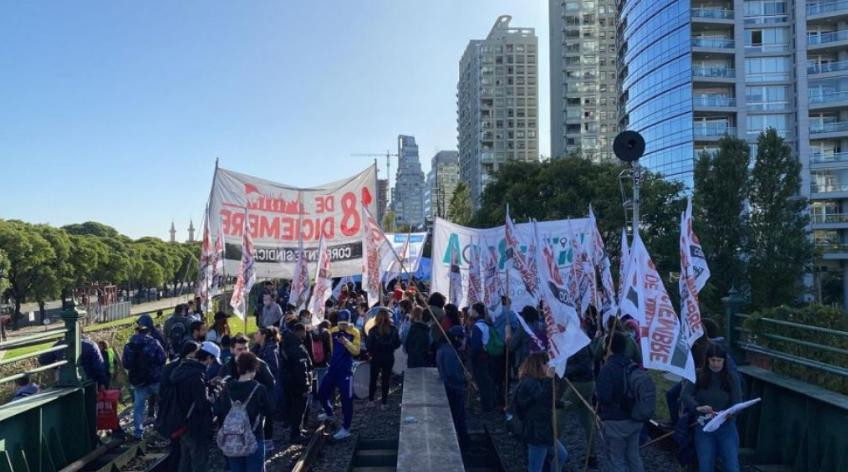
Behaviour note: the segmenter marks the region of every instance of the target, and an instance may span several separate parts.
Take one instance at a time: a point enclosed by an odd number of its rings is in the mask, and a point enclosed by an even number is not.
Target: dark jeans
[[[506,365],[506,361],[505,356],[489,356],[489,362],[490,374],[492,379],[494,391],[494,405],[503,407],[506,403],[505,391]]]
[[[379,361],[372,359],[370,365],[369,394],[369,400],[374,401],[378,375],[382,377],[381,384],[382,404],[387,404],[390,383],[394,361],[392,358],[388,361],[383,360]]]
[[[481,357],[477,356],[472,363],[472,375],[480,393],[480,400],[483,411],[486,412],[493,410],[495,405],[494,388],[491,376],[488,356]]]
[[[453,421],[460,447],[463,448],[468,444],[468,437],[466,418],[466,408],[465,404],[466,396],[466,389],[452,389],[446,387],[446,392]]]
[[[680,402],[680,398],[682,390],[682,382],[679,382],[667,391],[665,395],[670,417],[671,423],[676,426],[679,418]]]
[[[180,455],[179,472],[204,472],[208,470],[208,460],[211,441],[209,437],[194,437],[187,431],[180,439]]]
[[[291,438],[295,438],[299,437],[304,427],[306,416],[307,402],[308,398],[301,395],[299,396],[288,396],[288,415],[287,419],[291,429]]]
[[[740,468],[738,457],[739,451],[739,438],[735,421],[731,419],[719,427],[716,431],[709,433],[704,432],[702,426],[696,426],[694,436],[700,472],[711,472],[715,470],[716,459],[720,458],[725,472],[738,472]]]

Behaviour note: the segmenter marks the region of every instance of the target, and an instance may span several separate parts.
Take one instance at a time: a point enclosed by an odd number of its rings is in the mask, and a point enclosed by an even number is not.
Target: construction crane
[[[387,182],[390,182],[390,157],[398,157],[398,154],[389,152],[388,149],[385,154],[371,153],[359,153],[351,154],[351,156],[356,157],[368,157],[376,158],[385,156],[386,160],[386,168]]]

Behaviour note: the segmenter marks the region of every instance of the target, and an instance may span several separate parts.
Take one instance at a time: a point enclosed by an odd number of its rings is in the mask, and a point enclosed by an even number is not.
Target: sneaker
[[[332,421],[336,420],[334,419],[336,418],[332,415],[328,415],[325,413],[320,413],[317,418],[319,422]]]
[[[336,440],[342,440],[347,438],[351,436],[351,432],[345,428],[341,428],[340,430],[333,435],[333,439]]]

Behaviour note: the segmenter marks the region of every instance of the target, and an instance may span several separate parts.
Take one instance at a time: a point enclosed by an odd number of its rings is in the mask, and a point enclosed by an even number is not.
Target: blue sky
[[[456,148],[456,87],[459,60],[468,40],[485,37],[498,15],[511,14],[513,26],[536,28],[539,44],[540,149],[549,155],[549,115],[547,3],[541,0],[370,0],[268,1],[259,2],[181,1],[2,2],[0,10],[0,218],[60,225],[95,219],[135,238],[149,235],[164,238],[173,219],[183,239],[190,217],[198,226],[209,191],[216,156],[223,167],[291,184],[308,186],[345,177],[371,164],[371,159],[348,154],[394,150],[398,133],[415,135],[425,173],[436,150]],[[385,158],[379,160],[381,175],[385,175]]]

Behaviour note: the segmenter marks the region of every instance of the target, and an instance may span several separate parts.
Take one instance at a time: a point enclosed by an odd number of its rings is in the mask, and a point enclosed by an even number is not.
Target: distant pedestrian
[[[282,308],[274,300],[272,293],[265,293],[263,296],[263,302],[259,319],[259,327],[264,328],[278,325],[282,319],[283,315]]]
[[[99,340],[97,343],[101,356],[104,360],[105,374],[105,388],[108,389],[111,383],[112,379],[114,379],[117,373],[118,364],[117,359],[106,340]]]
[[[566,449],[558,439],[554,440],[553,427],[553,411],[552,407],[554,382],[553,370],[547,365],[549,356],[545,353],[541,352],[529,355],[519,368],[519,382],[514,394],[513,409],[521,422],[521,438],[527,446],[528,464],[528,472],[542,472],[546,457],[556,455],[555,459],[551,461],[551,470],[555,470],[552,464],[557,463],[559,472],[564,470],[568,455]]]
[[[166,350],[171,358],[176,358],[181,350],[182,343],[191,338],[190,322],[186,316],[187,305],[180,304],[175,307],[174,313],[166,320],[163,328],[165,339],[167,343]]]
[[[375,398],[375,394],[378,377],[382,377],[381,390],[381,399],[383,408],[387,405],[389,389],[394,361],[394,351],[401,346],[398,331],[392,324],[390,310],[384,307],[379,307],[374,324],[367,336],[366,345],[370,358],[369,401],[373,403]]]
[[[141,439],[142,436],[148,397],[157,394],[162,371],[166,360],[166,353],[160,343],[151,336],[149,328],[142,324],[136,324],[136,332],[124,348],[123,357],[123,367],[127,370],[129,381],[133,391],[133,431],[135,439]]]
[[[192,340],[198,343],[203,343],[206,339],[207,327],[203,321],[191,321],[189,329],[191,334],[190,335]]]
[[[223,336],[224,337],[230,335],[230,330],[228,322],[228,315],[225,313],[220,311],[215,313],[213,326],[206,332],[206,340],[213,342],[221,346]]]
[[[351,312],[345,309],[338,312],[337,317],[338,325],[330,330],[333,343],[331,360],[325,377],[319,387],[319,397],[325,413],[318,416],[321,421],[334,418],[334,413],[331,399],[336,389],[338,389],[342,407],[343,417],[342,428],[333,435],[334,439],[339,440],[349,438],[353,412],[352,389],[352,376],[353,358],[359,355],[360,349],[360,333],[350,322]]]
[[[412,314],[411,323],[404,344],[404,349],[407,355],[407,368],[430,367],[430,331],[427,323],[431,318],[429,309],[424,309],[417,306],[412,309]]]
[[[449,342],[440,344],[436,354],[436,362],[440,377],[444,384],[454,426],[457,433],[460,448],[465,448],[469,441],[466,419],[466,386],[467,382],[465,372],[457,351],[462,349],[465,335],[462,327],[457,325],[450,328],[447,332]]]

